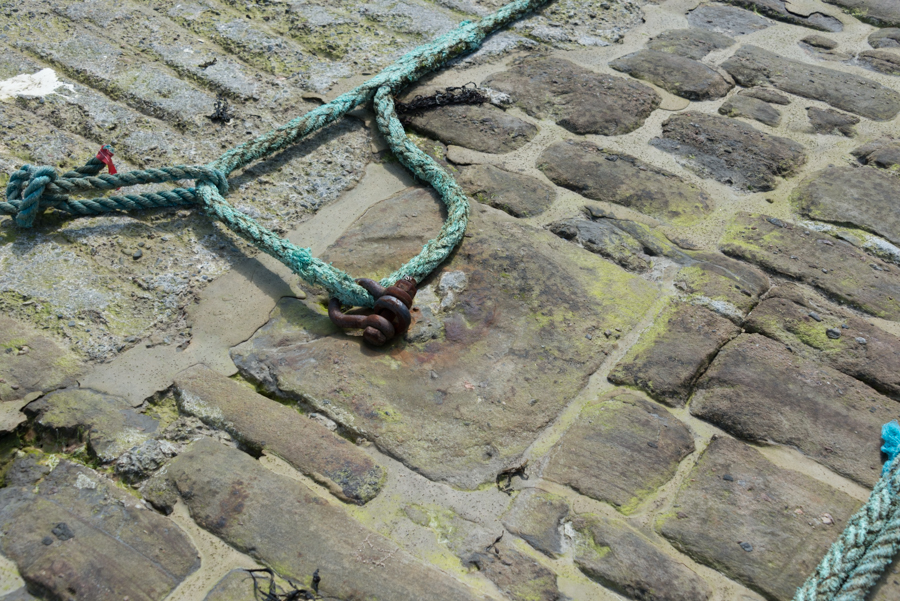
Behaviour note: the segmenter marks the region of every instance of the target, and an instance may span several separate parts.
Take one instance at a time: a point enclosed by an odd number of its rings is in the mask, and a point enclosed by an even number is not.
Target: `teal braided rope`
[[[900,425],[896,421],[885,424],[881,432],[886,444],[881,449],[890,456],[884,467],[882,477],[874,488],[866,504],[851,517],[841,536],[830,548],[812,576],[797,590],[793,601],[863,601],[867,593],[877,582],[880,576],[900,548],[900,451]]]
[[[375,100],[378,124],[398,158],[420,179],[434,186],[448,210],[448,217],[438,237],[428,242],[419,254],[381,282],[389,286],[405,275],[422,280],[444,260],[462,239],[468,220],[468,200],[453,178],[409,141],[394,111],[392,95],[454,58],[479,48],[486,36],[545,4],[550,0],[516,0],[476,22],[465,21],[449,32],[409,52],[371,79],[356,88],[278,128],[234,148],[206,166],[181,166],[133,171],[116,175],[97,175],[102,165],[96,158],[77,170],[59,176],[51,168],[26,166],[10,176],[6,202],[0,202],[0,213],[13,214],[20,227],[30,227],[41,210],[52,208],[76,215],[98,215],[106,212],[199,204],[211,215],[261,250],[283,262],[308,283],[322,285],[344,304],[371,307],[375,300],[346,273],[313,257],[309,249],[301,248],[277,236],[231,206],[225,199],[227,192],[227,176],[235,170],[289,146],[305,136],[333,122],[358,106]],[[163,192],[73,200],[68,194],[96,190],[107,190],[129,185],[175,181],[182,179],[196,179],[196,188],[177,188]]]

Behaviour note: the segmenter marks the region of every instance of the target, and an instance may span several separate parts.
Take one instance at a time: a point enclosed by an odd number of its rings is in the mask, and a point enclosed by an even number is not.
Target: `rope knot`
[[[53,167],[25,165],[11,175],[6,189],[7,203],[12,204],[16,209],[15,218],[16,222],[20,227],[27,228],[32,226],[38,214],[55,202],[65,200],[65,196],[50,194],[45,195],[45,191],[48,186],[57,180],[59,176]]]
[[[197,179],[197,186],[206,185],[210,185],[216,187],[221,196],[224,197],[228,194],[229,188],[226,174],[222,171],[218,169],[207,167],[202,167],[205,173],[204,177]]]

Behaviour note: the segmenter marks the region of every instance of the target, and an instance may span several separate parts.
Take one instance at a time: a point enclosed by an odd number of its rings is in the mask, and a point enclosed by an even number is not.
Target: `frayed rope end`
[[[882,475],[887,473],[894,460],[900,453],[900,424],[895,420],[885,424],[882,428],[882,437],[884,444],[880,450],[889,456],[883,467]]]

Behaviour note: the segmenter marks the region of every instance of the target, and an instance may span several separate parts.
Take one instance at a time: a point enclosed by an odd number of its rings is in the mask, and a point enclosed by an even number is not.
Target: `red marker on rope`
[[[113,175],[118,173],[113,162],[113,148],[109,145],[103,145],[98,153],[97,152],[96,158],[106,165],[110,174]]]

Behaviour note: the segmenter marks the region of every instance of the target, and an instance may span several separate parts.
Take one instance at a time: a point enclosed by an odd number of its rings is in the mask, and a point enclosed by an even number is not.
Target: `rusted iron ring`
[[[417,290],[415,279],[407,276],[392,286],[386,288],[373,280],[365,278],[358,279],[357,283],[377,299],[374,308],[374,312],[368,315],[348,315],[342,312],[340,302],[335,298],[330,299],[328,313],[333,323],[341,328],[354,329],[364,329],[363,337],[372,346],[382,346],[398,335],[404,334],[412,323],[410,310]]]

